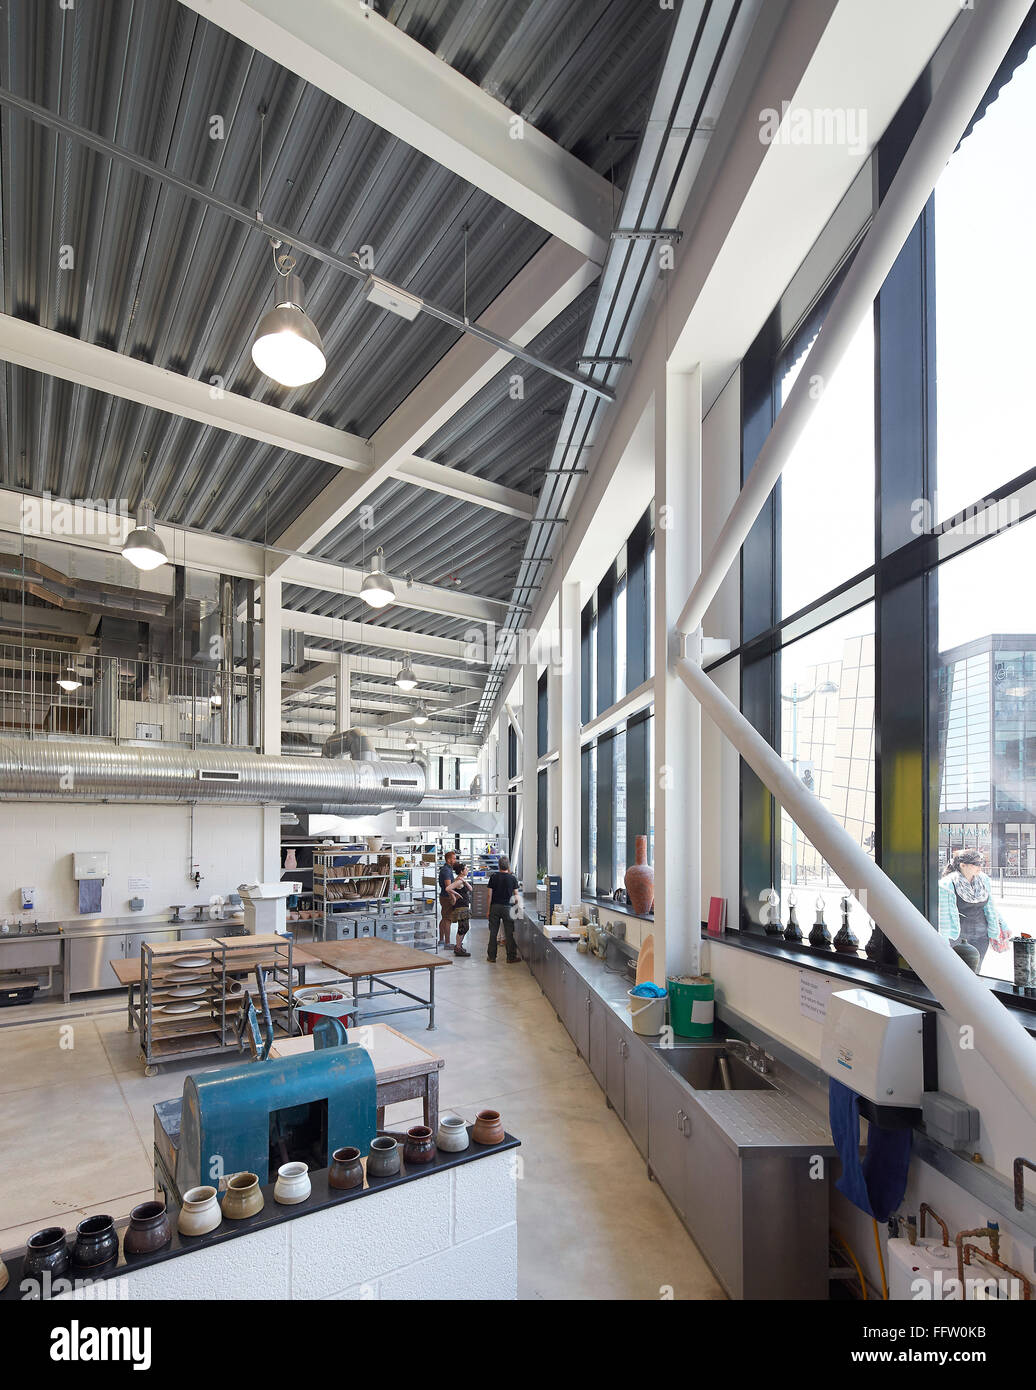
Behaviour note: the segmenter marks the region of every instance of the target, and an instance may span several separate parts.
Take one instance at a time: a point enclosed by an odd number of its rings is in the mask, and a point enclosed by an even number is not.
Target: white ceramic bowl
[[[440,1120],[435,1142],[438,1149],[445,1152],[458,1152],[467,1149],[470,1141],[468,1132],[465,1122],[458,1116],[444,1116]]]
[[[210,1232],[221,1224],[222,1214],[217,1198],[216,1188],[212,1186],[201,1186],[190,1189],[185,1193],[177,1222],[177,1229],[180,1234],[194,1236]]]
[[[288,1162],[279,1168],[274,1191],[275,1201],[282,1204],[296,1204],[305,1201],[311,1193],[311,1182],[307,1166],[304,1162]]]

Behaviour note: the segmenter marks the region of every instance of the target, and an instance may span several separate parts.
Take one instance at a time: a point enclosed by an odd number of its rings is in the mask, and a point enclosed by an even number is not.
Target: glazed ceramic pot
[[[240,1172],[229,1179],[222,1206],[223,1217],[227,1219],[240,1220],[257,1215],[264,1207],[264,1197],[260,1188],[258,1175],[250,1172]]]
[[[979,973],[981,958],[979,951],[970,943],[962,938],[950,942],[953,950],[973,972]]]
[[[23,1266],[23,1275],[27,1277],[37,1277],[48,1271],[54,1278],[64,1274],[69,1270],[70,1260],[65,1229],[58,1227],[49,1227],[35,1233],[27,1241],[26,1254]]]
[[[624,881],[630,904],[637,915],[642,915],[653,909],[654,899],[654,879],[653,868],[647,864],[647,836],[641,835],[636,837],[636,862],[626,870]]]
[[[367,1177],[384,1177],[399,1174],[401,1159],[400,1151],[396,1140],[388,1136],[379,1136],[371,1142],[367,1163]]]
[[[472,1139],[477,1143],[485,1145],[491,1145],[499,1143],[504,1139],[504,1131],[499,1112],[492,1110],[483,1110],[478,1113],[471,1134]]]
[[[95,1268],[106,1265],[118,1256],[118,1240],[113,1218],[109,1215],[96,1215],[87,1218],[78,1224],[71,1254],[72,1263],[79,1268]]]
[[[205,1234],[217,1228],[221,1223],[222,1215],[217,1198],[217,1191],[215,1187],[206,1185],[189,1189],[184,1196],[176,1227],[181,1235],[196,1236]]]
[[[130,1223],[123,1237],[123,1248],[125,1255],[130,1256],[148,1254],[163,1248],[172,1240],[172,1230],[164,1204],[156,1201],[151,1201],[139,1205],[131,1210]]]
[[[436,1145],[443,1152],[459,1152],[468,1148],[470,1141],[466,1124],[461,1117],[453,1115],[441,1117],[436,1137]]]
[[[408,1165],[428,1163],[435,1159],[435,1144],[432,1130],[423,1124],[411,1128],[407,1131],[404,1152],[404,1159]]]
[[[362,1163],[359,1148],[348,1146],[333,1151],[332,1164],[328,1174],[328,1185],[335,1189],[346,1190],[362,1186],[364,1179]]]
[[[312,1192],[307,1163],[296,1161],[282,1165],[279,1169],[274,1191],[274,1200],[281,1204],[297,1204],[306,1200]]]
[[[6,1287],[9,1280],[9,1273],[2,1259],[0,1259],[0,1292]]]

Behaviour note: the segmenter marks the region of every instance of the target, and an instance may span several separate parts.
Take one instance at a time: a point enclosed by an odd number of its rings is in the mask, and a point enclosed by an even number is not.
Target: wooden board
[[[374,938],[368,938],[363,940],[334,942],[313,942],[307,948],[308,953],[321,963],[349,978],[388,974],[419,969],[429,969],[452,965],[451,961],[411,947]]]
[[[387,1024],[374,1024],[346,1030],[348,1041],[364,1046],[371,1056],[378,1083],[387,1082],[444,1068],[445,1060]],[[310,1035],[282,1040],[274,1044],[270,1056],[281,1057],[313,1051],[314,1042]]]

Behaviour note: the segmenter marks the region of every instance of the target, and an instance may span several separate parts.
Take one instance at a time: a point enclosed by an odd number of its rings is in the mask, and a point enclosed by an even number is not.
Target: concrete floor
[[[521,1139],[518,1200],[520,1297],[526,1299],[720,1299],[722,1291],[657,1185],[648,1179],[645,1164],[526,967],[485,961],[486,927],[474,926],[468,939],[473,956],[437,973],[437,1030],[429,1034],[420,1014],[389,1021],[447,1059],[441,1078],[441,1112],[456,1111],[470,1122],[479,1108],[499,1109],[507,1129]],[[104,1211],[119,1217],[152,1195],[152,1105],[180,1093],[185,1066],[145,1079],[135,1034],[127,1032],[121,993],[64,1006],[47,1000],[0,1014],[0,1251],[14,1251],[35,1230],[53,1223],[71,1229],[84,1215]],[[386,1121],[393,1129],[421,1118],[419,1102],[390,1107]]]

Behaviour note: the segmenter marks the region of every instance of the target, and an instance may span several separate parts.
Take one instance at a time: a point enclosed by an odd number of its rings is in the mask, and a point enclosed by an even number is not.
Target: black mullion
[[[614,842],[615,732],[611,731],[597,740],[597,894],[603,896],[611,893],[615,886]]]

